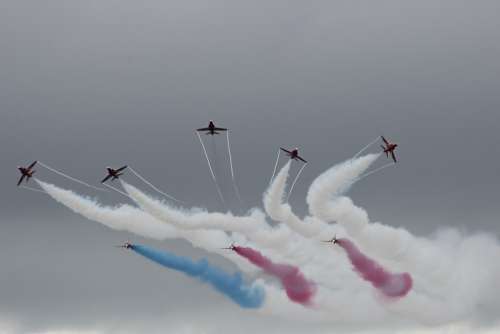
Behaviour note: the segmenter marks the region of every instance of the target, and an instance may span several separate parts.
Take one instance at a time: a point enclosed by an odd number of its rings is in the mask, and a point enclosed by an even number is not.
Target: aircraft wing
[[[116,172],[120,172],[127,168],[127,165],[126,165],[122,167],[121,167],[116,170]]]
[[[391,155],[394,162],[395,162],[396,164],[397,160],[395,156],[395,154],[392,150],[391,153]]]
[[[210,131],[210,128],[206,127],[204,128],[200,128],[195,131]]]
[[[290,154],[292,152],[281,147],[280,148],[281,150],[285,152]]]
[[[18,187],[20,184],[21,184],[25,177],[24,173],[20,178],[17,184]]]
[[[297,159],[301,160],[302,162],[307,163],[307,161],[299,156],[297,156]]]
[[[31,169],[36,165],[37,161],[35,161],[30,165],[29,165],[28,169],[30,170]]]
[[[214,130],[217,131],[227,131],[227,128],[223,128],[215,127]]]
[[[100,182],[102,183],[106,182],[108,180],[112,177],[112,175],[108,175]]]
[[[385,138],[384,136],[381,136],[381,138],[387,146],[388,144],[389,146],[389,143]]]

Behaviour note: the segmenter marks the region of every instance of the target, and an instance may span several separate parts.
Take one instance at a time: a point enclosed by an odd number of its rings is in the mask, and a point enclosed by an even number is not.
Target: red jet
[[[397,162],[394,151],[398,146],[398,144],[392,143],[390,143],[386,138],[385,140],[384,136],[381,136],[382,139],[385,145],[386,146],[381,145],[381,147],[386,155],[386,157],[389,157],[389,153],[390,153],[392,158],[395,163]]]
[[[291,159],[296,160],[300,160],[305,163],[307,163],[307,161],[303,159],[303,158],[298,155],[298,148],[296,148],[292,150],[288,150],[281,147],[279,148],[286,153]]]
[[[112,181],[119,178],[119,176],[123,175],[122,171],[128,167],[126,165],[117,169],[114,169],[110,167],[105,168],[107,169],[108,175],[100,182],[103,183],[112,178]]]
[[[195,131],[202,132],[206,132],[207,136],[208,134],[211,135],[218,134],[221,132],[227,131],[227,128],[224,128],[216,127],[213,121],[211,120],[210,119],[208,127],[204,128],[200,128]]]
[[[36,165],[37,161],[35,161],[27,167],[24,167],[18,166],[18,170],[20,171],[22,175],[17,184],[17,186],[21,186],[20,185],[26,177],[26,182],[28,182],[35,172],[36,171],[31,169]]]

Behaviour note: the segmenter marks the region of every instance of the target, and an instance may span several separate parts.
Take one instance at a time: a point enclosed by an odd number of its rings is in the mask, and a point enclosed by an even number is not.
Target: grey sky
[[[454,226],[470,231],[486,231],[499,236],[497,213],[500,128],[500,45],[497,1],[309,1],[114,1],[0,1],[0,74],[0,139],[2,162],[0,169],[0,235],[2,274],[0,278],[0,321],[16,324],[18,332],[85,329],[124,332],[123,323],[131,332],[172,330],[228,332],[243,323],[261,330],[285,331],[286,323],[244,312],[201,284],[155,266],[135,256],[114,250],[110,245],[129,238],[197,257],[206,256],[182,242],[160,243],[109,230],[73,214],[44,195],[16,189],[17,166],[37,159],[89,182],[98,182],[106,165],[130,164],[161,188],[194,205],[221,210],[200,146],[192,130],[212,119],[231,130],[234,165],[246,207],[261,206],[261,197],[270,176],[278,146],[299,146],[305,158],[310,161],[294,191],[291,201],[300,214],[306,213],[304,198],[308,185],[320,172],[347,158],[381,133],[400,143],[399,164],[363,181],[350,192],[355,202],[366,208],[372,219],[425,235],[443,226]],[[224,139],[217,138],[218,169],[225,194],[231,195]],[[86,189],[38,168],[39,178],[89,194]],[[116,194],[98,195],[105,204],[127,201]],[[202,317],[201,328],[192,323],[192,314]],[[211,256],[216,263],[233,268],[228,262]],[[222,318],[233,319],[223,325]]]

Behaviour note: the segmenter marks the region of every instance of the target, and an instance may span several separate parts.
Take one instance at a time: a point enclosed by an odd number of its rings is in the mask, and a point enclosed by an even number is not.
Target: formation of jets
[[[36,171],[32,168],[36,165],[37,161],[35,161],[32,163],[27,167],[18,166],[18,169],[22,175],[21,176],[17,184],[17,186],[21,185],[21,184],[25,178],[27,183],[31,177],[32,177],[35,172]]]
[[[101,182],[101,183],[105,183],[107,181],[111,178],[111,181],[113,181],[119,178],[119,176],[123,175],[122,171],[124,171],[127,167],[126,165],[117,169],[112,169],[114,168],[108,167],[106,169],[108,174]]]
[[[36,171],[32,168],[37,164],[36,160],[27,167],[18,166],[21,176],[17,184],[19,187],[25,179],[27,183]],[[395,150],[398,146],[398,144],[389,142],[384,136],[380,136],[384,144],[380,146],[388,159],[390,154],[395,164],[397,161],[395,154]],[[126,165],[116,169],[109,167],[106,168],[108,174],[106,176],[100,183],[104,183],[109,180],[113,181],[119,178],[127,167]],[[195,129],[198,132],[204,132],[208,135],[215,135],[229,130],[227,128],[217,127],[211,119],[207,127]],[[301,161],[306,164],[308,162],[300,156],[298,148],[290,149],[286,149],[280,146],[280,150],[286,153],[292,160]],[[335,239],[332,239],[334,244]]]
[[[27,183],[35,172],[34,167],[38,161],[34,161],[27,167],[18,166],[21,176],[16,186],[20,186],[25,179]],[[398,147],[398,144],[389,142],[384,136],[380,136],[384,144],[380,146],[388,159],[390,154],[395,164],[397,161],[394,150]],[[108,174],[106,176],[100,183],[104,183],[111,179],[113,181],[119,178],[127,167],[126,165],[116,169],[109,167],[106,168]],[[229,130],[227,128],[217,127],[211,119],[207,127],[196,129],[199,132],[204,132],[208,135],[215,135]],[[280,150],[284,151],[290,159],[307,163],[307,161],[300,156],[298,148],[290,149],[286,149],[280,146]],[[129,242],[125,242],[124,244],[114,246],[116,247],[126,249],[132,249],[133,245]],[[321,240],[325,243],[337,244],[339,239],[335,236],[329,240]],[[234,243],[228,247],[220,248],[222,249],[234,251],[236,247]]]

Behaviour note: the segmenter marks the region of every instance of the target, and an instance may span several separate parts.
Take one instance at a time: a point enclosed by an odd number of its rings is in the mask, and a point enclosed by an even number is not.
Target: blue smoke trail
[[[202,259],[197,262],[185,257],[178,256],[172,253],[164,251],[159,251],[143,245],[135,244],[131,246],[132,250],[150,260],[168,268],[180,271],[192,277],[195,277],[202,281],[210,284],[218,291],[227,296],[242,307],[247,308],[258,308],[263,304],[265,297],[265,292],[263,288],[259,286],[250,286],[243,281],[241,273],[237,272],[232,275],[214,266],[210,265],[206,259]]]

